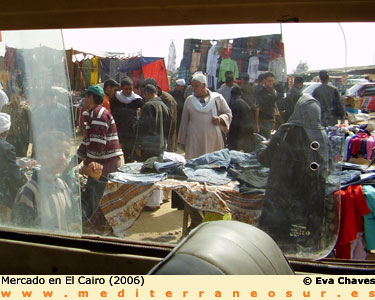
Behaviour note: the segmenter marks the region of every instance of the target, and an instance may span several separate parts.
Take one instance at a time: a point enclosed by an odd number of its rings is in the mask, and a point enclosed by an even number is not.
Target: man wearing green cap
[[[103,167],[102,175],[105,176],[109,173],[116,171],[120,165],[122,152],[118,137],[116,125],[111,114],[102,104],[104,96],[104,91],[99,85],[92,85],[87,90],[82,104],[89,116],[87,121],[85,135],[81,144],[77,152],[79,159],[83,160],[85,166],[92,162],[100,163]]]

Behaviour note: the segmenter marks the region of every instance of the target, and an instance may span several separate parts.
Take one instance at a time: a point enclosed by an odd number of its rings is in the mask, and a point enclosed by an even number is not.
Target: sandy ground
[[[182,233],[183,211],[171,208],[171,201],[163,203],[157,211],[153,212],[144,211],[133,225],[127,230],[126,238],[141,241],[148,241],[172,243],[177,243],[181,237]]]

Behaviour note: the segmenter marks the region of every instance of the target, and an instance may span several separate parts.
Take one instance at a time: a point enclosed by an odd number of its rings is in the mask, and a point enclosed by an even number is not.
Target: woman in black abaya
[[[296,245],[310,248],[316,246],[320,239],[324,213],[325,183],[328,172],[328,151],[329,143],[326,133],[321,125],[321,112],[319,102],[309,95],[303,95],[297,102],[294,112],[287,123],[281,126],[272,138],[266,149],[258,153],[258,158],[262,165],[271,168],[267,184],[263,211],[259,221],[259,227],[271,235],[279,245],[281,249],[287,252],[297,250]]]

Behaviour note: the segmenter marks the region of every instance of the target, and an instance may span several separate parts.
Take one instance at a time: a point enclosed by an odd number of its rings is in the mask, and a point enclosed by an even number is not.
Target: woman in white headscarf
[[[264,207],[259,222],[259,226],[271,235],[283,250],[290,249],[298,244],[305,246],[316,246],[320,238],[324,213],[325,183],[328,171],[328,152],[329,142],[326,133],[321,125],[320,103],[309,95],[304,95],[298,100],[294,112],[287,123],[281,126],[272,138],[266,149],[258,154],[259,161],[265,166],[270,168],[266,191]]]

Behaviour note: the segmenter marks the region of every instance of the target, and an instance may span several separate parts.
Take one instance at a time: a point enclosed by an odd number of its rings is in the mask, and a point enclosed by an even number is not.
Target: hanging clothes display
[[[82,66],[84,77],[84,86],[86,90],[90,85],[91,79],[91,73],[93,69],[93,64],[91,60],[91,59],[88,58],[84,60]]]
[[[225,82],[225,72],[230,71],[234,72],[235,80],[239,79],[240,74],[244,73],[248,73],[250,78],[250,82],[254,82],[258,78],[259,74],[269,71],[274,73],[276,82],[287,82],[287,73],[284,52],[284,47],[281,34],[236,38],[232,40],[228,39],[218,40],[212,47],[209,40],[185,39],[183,57],[180,64],[178,78],[183,78],[189,84],[192,74],[197,71],[200,71],[207,74],[207,88],[217,90],[217,84]]]

